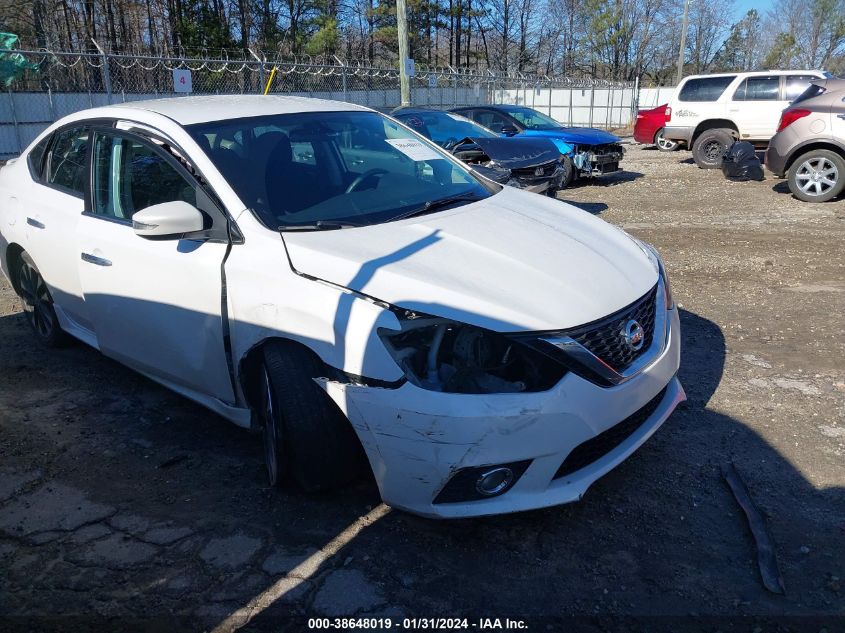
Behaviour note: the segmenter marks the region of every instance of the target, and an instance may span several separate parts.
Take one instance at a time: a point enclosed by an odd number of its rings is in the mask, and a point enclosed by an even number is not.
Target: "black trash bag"
[[[754,146],[750,142],[744,141],[735,141],[724,153],[721,169],[726,178],[735,182],[742,182],[750,180],[759,181],[764,181],[764,174],[761,161],[757,156]]]

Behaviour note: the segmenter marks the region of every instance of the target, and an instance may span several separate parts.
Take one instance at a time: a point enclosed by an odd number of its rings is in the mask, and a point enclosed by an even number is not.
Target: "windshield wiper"
[[[482,199],[475,194],[462,194],[426,202],[422,205],[400,215],[393,217],[388,221],[397,221],[425,214],[459,202],[473,202]]]
[[[328,221],[320,220],[313,223],[280,226],[277,230],[283,232],[294,231],[335,230],[360,227],[362,225],[335,221]]]

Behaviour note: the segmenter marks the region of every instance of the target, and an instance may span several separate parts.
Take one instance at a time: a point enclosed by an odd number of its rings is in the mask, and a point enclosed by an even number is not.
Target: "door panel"
[[[29,189],[30,194],[21,200],[21,206],[27,225],[27,249],[47,284],[64,328],[90,342],[92,325],[88,317],[76,263],[77,246],[73,238],[84,206],[84,185],[87,175],[86,160],[88,129],[83,126],[58,131],[46,158],[40,182],[33,181]]]
[[[741,139],[769,139],[776,131],[782,110],[787,107],[788,102],[783,100],[781,94],[781,77],[777,75],[769,76],[752,76],[747,78],[740,83],[733,96],[733,100],[728,105],[729,114],[738,125]]]
[[[89,308],[100,349],[106,354],[141,371],[228,402],[235,400],[223,341],[221,266],[229,245],[210,241],[178,240],[149,240],[136,235],[131,226],[131,215],[147,206],[173,200],[185,200],[201,207],[207,204],[194,187],[165,155],[152,145],[118,134],[96,132],[94,140],[92,210],[82,215],[79,221],[79,251],[76,258],[86,302]]]

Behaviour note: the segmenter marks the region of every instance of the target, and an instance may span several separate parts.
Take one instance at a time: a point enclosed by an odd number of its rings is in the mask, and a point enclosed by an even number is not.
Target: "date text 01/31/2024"
[[[359,618],[308,618],[308,630],[348,630],[361,629],[370,630],[374,629],[387,630],[523,630],[529,628],[524,620],[505,618],[480,618],[473,620],[466,618],[445,618],[441,617],[392,619],[392,618],[363,617]]]

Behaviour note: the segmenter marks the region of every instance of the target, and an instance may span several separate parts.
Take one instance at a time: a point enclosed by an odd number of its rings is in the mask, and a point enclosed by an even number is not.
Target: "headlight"
[[[422,388],[441,392],[478,394],[483,393],[507,393],[544,391],[555,385],[567,371],[562,365],[540,353],[504,335],[481,328],[446,319],[406,311],[399,314],[401,331],[383,328],[377,330],[380,338],[409,381]]]
[[[658,273],[662,278],[664,282],[665,296],[665,303],[667,310],[671,310],[675,308],[670,282],[663,263],[662,259],[656,249],[651,245],[642,241],[632,237],[632,238],[649,258]]]

